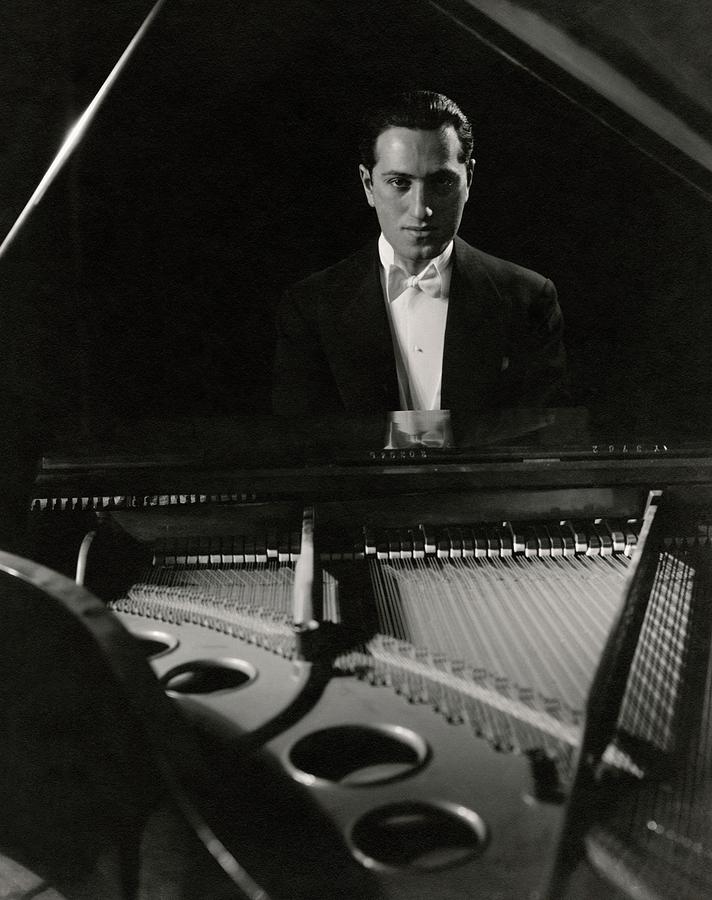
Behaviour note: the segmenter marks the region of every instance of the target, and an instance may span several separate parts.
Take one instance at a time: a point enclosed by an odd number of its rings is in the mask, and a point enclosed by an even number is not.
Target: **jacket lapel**
[[[397,381],[392,340],[381,286],[377,248],[372,242],[357,255],[350,277],[344,278],[338,295],[328,301],[329,314],[324,326],[332,332],[326,336],[328,345],[334,347],[334,355],[330,361],[346,411],[350,412],[397,409],[399,405]]]
[[[475,249],[456,236],[453,254],[453,266],[444,345],[441,402],[442,409],[478,410],[492,404],[505,357],[505,308],[503,300]]]

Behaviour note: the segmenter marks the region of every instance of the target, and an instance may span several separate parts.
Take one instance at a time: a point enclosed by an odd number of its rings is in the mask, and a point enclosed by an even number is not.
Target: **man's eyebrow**
[[[415,179],[419,176],[416,176],[411,173],[403,172],[395,170],[390,170],[381,173],[381,177],[391,177],[395,176],[412,179]],[[426,173],[425,178],[430,178],[444,173],[449,174],[458,174],[456,170],[446,165],[432,172]]]

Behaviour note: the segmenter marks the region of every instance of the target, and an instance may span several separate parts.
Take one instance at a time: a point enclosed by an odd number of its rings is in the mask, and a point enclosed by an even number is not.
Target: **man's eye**
[[[435,185],[442,188],[445,187],[451,187],[456,183],[456,179],[451,175],[447,173],[438,173],[433,180]]]
[[[390,179],[388,183],[399,189],[404,189],[408,188],[410,183],[407,179],[399,177],[395,177]]]

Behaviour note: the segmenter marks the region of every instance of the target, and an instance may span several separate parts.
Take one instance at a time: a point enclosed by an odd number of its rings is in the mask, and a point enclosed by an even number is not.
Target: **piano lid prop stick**
[[[70,130],[58,152],[25,206],[0,245],[0,259],[34,208],[41,200],[47,190],[81,140],[100,106],[138,44],[164,4],[167,0],[157,0],[150,12],[83,113]]]
[[[314,511],[312,507],[305,507],[303,515],[300,552],[295,565],[293,592],[293,618],[295,628],[299,630],[312,630],[318,626],[314,616],[314,564],[315,560],[314,543]]]
[[[80,546],[78,553],[75,580],[76,584],[83,586],[84,582],[89,551],[96,535],[96,531],[92,530],[85,535]]]

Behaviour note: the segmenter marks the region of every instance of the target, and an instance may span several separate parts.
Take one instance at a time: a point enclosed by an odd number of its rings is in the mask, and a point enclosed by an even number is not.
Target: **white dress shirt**
[[[407,279],[407,273],[402,272],[403,290],[394,287],[400,273],[392,272],[396,262],[393,248],[381,233],[378,245],[381,264],[381,279],[392,335],[397,369],[401,409],[439,410],[440,406],[443,351],[452,265],[452,241],[439,256],[428,262],[416,276]],[[435,276],[435,284],[439,279],[439,289],[433,297],[430,276]],[[419,278],[428,279],[422,290],[417,283]]]

